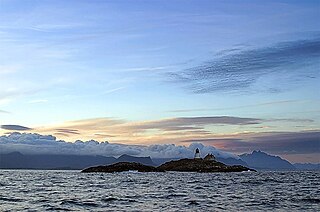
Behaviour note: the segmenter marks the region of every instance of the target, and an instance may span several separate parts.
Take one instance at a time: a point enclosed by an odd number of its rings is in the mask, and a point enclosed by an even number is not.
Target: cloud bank
[[[318,77],[317,65],[319,65],[320,49],[320,36],[316,38],[277,43],[266,47],[251,49],[234,49],[231,51],[225,51],[214,59],[206,62],[198,66],[187,69],[177,73],[171,73],[170,76],[176,81],[186,84],[188,89],[195,93],[208,93],[218,91],[237,91],[247,89],[254,84],[258,82],[259,79],[273,76],[278,79],[283,79],[287,82],[291,78],[313,78]],[[307,67],[316,67],[308,71]],[[270,87],[270,91],[278,91],[275,89]],[[301,70],[303,67],[303,73]],[[274,84],[269,86],[275,86]]]
[[[26,154],[59,154],[82,155],[92,155],[115,156],[119,156],[123,154],[127,154],[135,156],[150,156],[153,158],[183,158],[187,157],[190,158],[194,156],[194,152],[196,148],[199,148],[202,155],[210,153],[222,158],[239,158],[236,155],[218,150],[212,146],[208,146],[198,143],[193,143],[189,146],[178,146],[173,144],[153,145],[148,146],[138,145],[128,145],[105,142],[98,142],[93,140],[87,141],[82,141],[78,140],[74,142],[66,142],[62,140],[57,140],[53,135],[44,135],[28,133],[20,133],[16,132],[8,135],[0,136],[0,151],[3,153],[7,153],[17,151]]]
[[[275,132],[248,134],[241,134],[232,138],[224,138],[202,139],[196,141],[200,142],[209,145],[214,145],[226,151],[237,152],[249,152],[255,150],[260,150],[274,154],[312,154],[316,153],[320,154],[320,131],[302,131],[300,132]],[[191,142],[189,143],[195,142],[195,140],[182,141],[185,142]]]

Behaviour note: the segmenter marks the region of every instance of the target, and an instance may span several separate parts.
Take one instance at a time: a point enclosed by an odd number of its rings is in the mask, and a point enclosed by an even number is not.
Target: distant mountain
[[[215,159],[219,162],[221,162],[227,165],[240,165],[248,167],[248,164],[244,161],[240,159],[230,158],[217,158]]]
[[[316,164],[308,163],[294,163],[296,164],[292,164],[299,170],[320,170],[320,163]]]
[[[79,155],[26,155],[19,152],[11,152],[13,153],[0,154],[0,169],[83,169],[89,167],[103,165],[108,165],[119,162],[135,162],[150,166],[158,166],[166,162],[180,159],[178,158],[155,158],[151,159],[150,157],[137,157],[124,154],[118,158],[101,156]],[[293,165],[287,161],[277,156],[273,156],[260,151],[254,151],[250,154],[244,154],[240,155],[241,159],[229,158],[217,158],[218,161],[228,165],[241,165],[255,169],[278,170],[320,170],[319,164],[300,164],[298,163]]]
[[[286,160],[283,159],[278,156],[269,155],[269,154],[259,151],[254,151],[250,154],[248,154],[248,153],[240,155],[240,157],[243,161],[247,163],[250,168],[258,169],[275,170],[294,170],[296,169],[291,163]]]
[[[0,154],[0,168],[3,169],[83,169],[92,166],[102,165],[106,165],[111,164],[115,162],[116,158],[112,157],[97,156],[79,155],[25,155],[18,152],[14,152],[6,154]]]
[[[149,157],[138,157],[132,156],[125,154],[123,155],[122,155],[118,158],[117,158],[115,162],[135,162],[140,163],[144,165],[154,166],[155,165],[151,158]]]
[[[182,158],[152,158],[153,163],[157,166],[159,166],[165,163],[173,160],[178,160]]]

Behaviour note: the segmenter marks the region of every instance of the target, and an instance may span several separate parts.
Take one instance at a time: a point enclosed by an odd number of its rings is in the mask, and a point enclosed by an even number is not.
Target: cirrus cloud
[[[313,38],[276,43],[272,45],[263,47],[258,47],[250,49],[238,49],[231,51],[224,51],[224,54],[218,56],[214,59],[197,66],[189,68],[179,72],[170,73],[170,75],[175,81],[185,84],[187,89],[195,93],[208,93],[220,91],[236,91],[245,90],[257,83],[259,79],[264,79],[273,76],[278,80],[282,79],[289,83],[291,79],[299,79],[303,78],[307,79],[320,77],[318,70],[320,54],[320,38],[318,35]],[[279,88],[273,83],[269,88],[268,92],[279,92],[281,88]],[[310,71],[307,67],[311,67]],[[303,67],[303,73],[301,70]]]

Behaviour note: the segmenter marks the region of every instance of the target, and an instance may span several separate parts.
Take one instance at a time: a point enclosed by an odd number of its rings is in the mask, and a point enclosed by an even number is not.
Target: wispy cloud
[[[34,99],[36,100],[31,100],[27,103],[33,104],[40,103],[44,103],[49,101],[45,99]]]
[[[311,123],[315,121],[311,119],[295,118],[280,118],[278,119],[269,119],[264,121],[267,122],[290,122],[305,123]]]
[[[19,125],[1,125],[1,127],[0,125],[1,129],[13,131],[23,131],[32,130],[32,128],[27,127]]]
[[[317,77],[317,71],[314,70],[309,73],[306,72],[306,67],[314,65],[319,65],[320,49],[320,37],[315,37],[317,38],[277,43],[269,46],[252,49],[245,49],[234,51],[227,51],[221,56],[197,66],[186,69],[180,72],[176,72],[169,74],[176,82],[180,82],[186,85],[186,88],[195,93],[207,93],[221,91],[236,91],[248,89],[261,78],[276,74],[279,77],[284,76],[288,78],[299,78]],[[268,91],[279,91],[278,88],[272,87]],[[298,70],[304,67],[304,74]]]
[[[126,88],[124,87],[117,87],[119,88],[115,88],[108,90],[104,91],[103,94],[108,94],[116,92],[120,90],[122,90]]]
[[[289,104],[302,102],[304,100],[283,100],[281,101],[277,101],[260,103],[256,104],[244,105],[242,105],[234,107],[230,107],[212,108],[199,108],[189,109],[171,110],[166,112],[178,113],[195,112],[204,112],[211,111],[230,110],[234,110],[248,108],[260,107],[277,105],[284,104]]]
[[[78,130],[73,129],[69,129],[57,128],[59,129],[54,129],[58,132],[55,134],[59,134],[60,133],[64,135],[70,134],[74,134],[79,135],[80,133],[79,134]]]
[[[143,67],[129,68],[118,70],[116,71],[119,72],[145,72],[145,71],[149,72],[160,71],[169,69],[174,67],[176,66],[158,66],[156,67]]]
[[[294,124],[298,123],[305,127],[315,122],[310,119],[266,119],[226,116],[200,116],[198,117],[178,117],[155,120],[137,121],[131,121],[112,118],[98,118],[65,122],[51,126],[34,127],[33,132],[47,134],[51,134],[63,139],[70,141],[80,139],[93,139],[101,141],[108,140],[115,142],[130,144],[140,144],[169,143],[167,142],[175,143],[183,140],[220,138],[221,136],[224,138],[231,133],[230,127],[234,129],[233,132],[237,132],[237,130],[246,128],[250,133],[261,132],[261,130],[271,131],[270,123],[279,123]]]
[[[156,121],[148,121],[137,123],[135,123],[131,126],[135,129],[160,129],[166,131],[178,130],[195,129],[203,129],[203,126],[210,125],[220,124],[231,125],[246,125],[257,124],[261,123],[261,119],[250,118],[246,118],[227,116],[215,116],[211,117],[180,117],[176,118],[164,119]]]
[[[213,116],[211,117],[181,117],[144,121],[129,121],[112,118],[101,118],[73,121],[67,122],[51,126],[35,128],[34,132],[50,134],[69,141],[79,139],[95,139],[100,141],[107,140],[114,142],[142,144],[163,143],[174,142],[184,138],[186,139],[208,137],[214,133],[206,128],[215,125],[220,127],[232,125],[237,126],[255,126],[260,124],[264,121],[261,119],[226,116]]]
[[[1,110],[0,109],[0,113],[4,113],[9,114],[10,112],[9,111]]]
[[[19,69],[20,67],[19,66],[9,65],[0,65],[0,75],[9,74],[16,73]]]

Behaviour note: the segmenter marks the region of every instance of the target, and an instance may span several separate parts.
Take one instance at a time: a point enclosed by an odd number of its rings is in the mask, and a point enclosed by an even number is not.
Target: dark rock
[[[173,160],[178,160],[182,158],[152,158],[152,160],[156,166],[159,166],[165,163]]]
[[[192,172],[234,172],[249,171],[255,171],[253,170],[248,168],[240,165],[230,166],[228,166],[220,162],[214,161],[215,160],[194,159],[180,159],[180,160],[168,162],[158,167],[159,170],[168,171]]]
[[[140,172],[159,172],[159,171],[156,167],[144,165],[139,163],[133,162],[119,162],[114,164],[105,166],[100,166],[92,167],[82,170],[82,172],[109,172],[107,173],[117,172],[130,171],[132,170]]]

